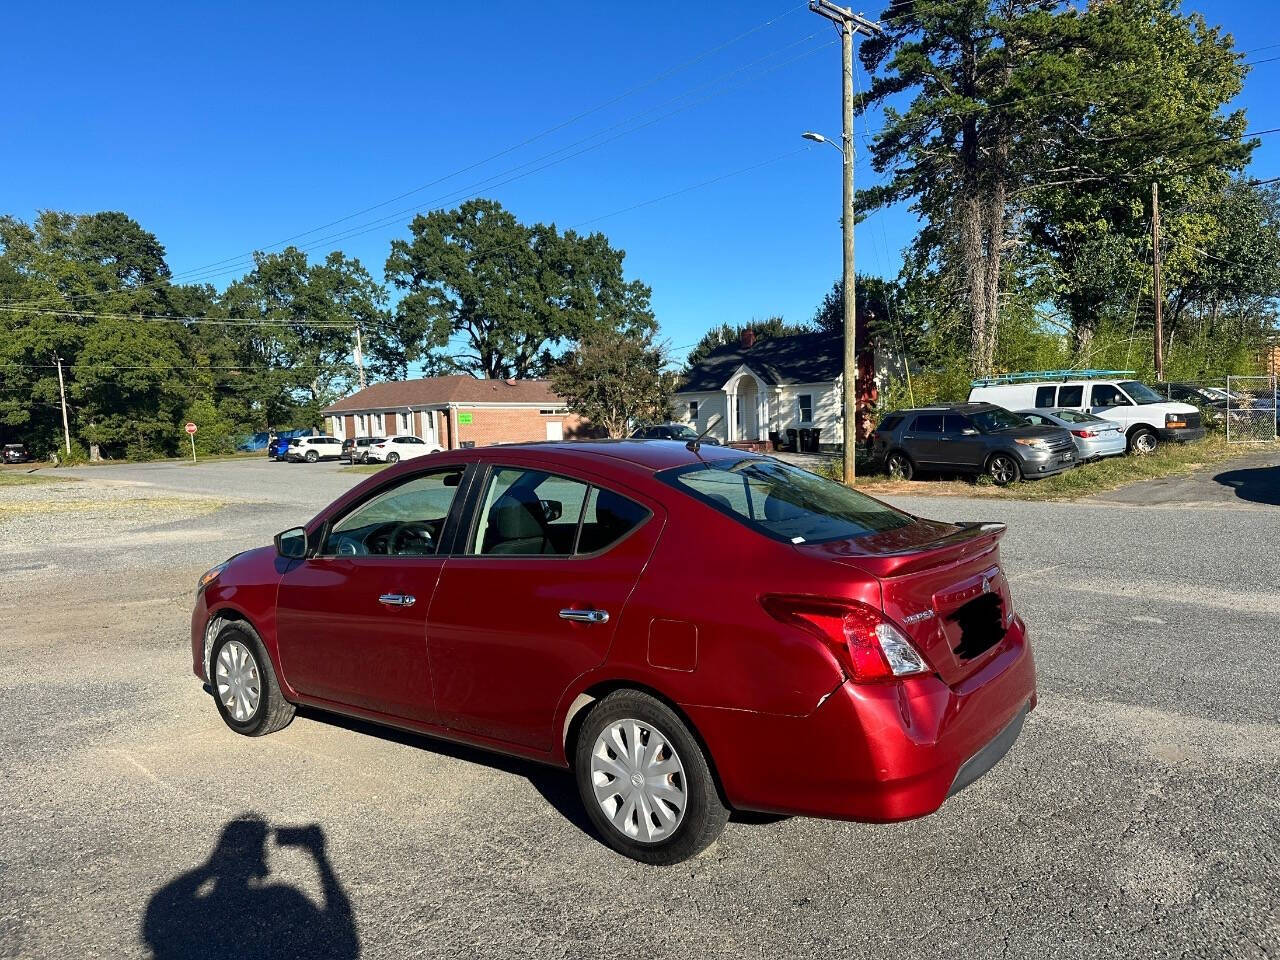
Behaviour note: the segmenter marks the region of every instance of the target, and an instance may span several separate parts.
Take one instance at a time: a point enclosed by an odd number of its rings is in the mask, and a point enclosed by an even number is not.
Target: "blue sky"
[[[408,193],[406,197],[294,240],[316,259],[335,247],[359,258],[380,278],[391,238],[405,235],[412,210],[454,205],[474,193],[496,198],[523,219],[604,231],[627,255],[627,274],[649,282],[662,331],[680,356],[709,326],[777,314],[805,321],[840,270],[839,155],[829,147],[800,140],[803,129],[839,134],[839,45],[833,28],[795,0],[746,0],[733,4],[326,3],[128,6],[50,3],[9,10],[0,77],[8,104],[0,138],[0,210],[29,220],[40,209],[125,211],[160,237],[178,280],[206,280],[221,287],[245,271],[249,253]],[[906,210],[887,210],[858,226],[859,270],[894,275],[915,225]],[[1207,0],[1194,8],[1236,35],[1238,49],[1280,44],[1270,0]],[[1253,129],[1280,126],[1279,61],[1256,66],[1240,99]],[[1250,171],[1256,177],[1280,176],[1280,137],[1268,136]],[[479,162],[577,116],[571,123],[489,162]],[[857,170],[862,185],[874,176],[864,162]],[[1249,59],[1280,55],[1278,45]]]

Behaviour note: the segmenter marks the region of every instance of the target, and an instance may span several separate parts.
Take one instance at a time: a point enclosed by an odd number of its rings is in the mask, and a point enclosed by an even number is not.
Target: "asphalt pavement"
[[[740,817],[703,856],[674,868],[649,868],[618,857],[592,835],[566,773],[308,712],[269,738],[245,739],[229,732],[190,671],[188,629],[194,580],[205,567],[303,520],[363,476],[326,465],[246,463],[158,464],[76,470],[77,483],[0,490],[1,498],[46,497],[39,508],[0,523],[0,957],[582,957],[594,955],[660,957],[1277,957],[1280,953],[1280,629],[1280,509],[1253,473],[1245,478],[1253,499],[1208,476],[1152,510],[1137,493],[1074,504],[930,497],[927,482],[899,504],[927,517],[1005,521],[1004,563],[1037,652],[1040,701],[1007,759],[928,819],[889,826]]]

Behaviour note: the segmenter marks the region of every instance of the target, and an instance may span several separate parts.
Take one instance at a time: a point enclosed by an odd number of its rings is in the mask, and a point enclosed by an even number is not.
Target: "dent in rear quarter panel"
[[[273,547],[264,547],[239,556],[204,592],[196,607],[197,615],[192,617],[193,649],[199,644],[202,648],[204,631],[215,616],[222,612],[234,613],[251,624],[262,640],[284,693],[291,698],[295,693],[289,684],[279,656],[276,627],[276,601],[280,579],[293,562],[279,557]],[[205,609],[204,622],[198,623],[201,604]]]
[[[654,554],[633,591],[607,661],[582,686],[608,679],[645,683],[682,706],[702,705],[786,715],[806,715],[839,684],[843,675],[834,657],[822,644],[774,620],[763,608],[759,598],[766,593],[807,593],[850,596],[863,589],[866,601],[879,606],[879,590],[875,580],[828,562],[800,556],[790,545],[770,540],[690,499],[673,496],[668,502],[669,520]],[[654,621],[675,621],[696,628],[696,661],[663,666],[650,663],[650,635]]]

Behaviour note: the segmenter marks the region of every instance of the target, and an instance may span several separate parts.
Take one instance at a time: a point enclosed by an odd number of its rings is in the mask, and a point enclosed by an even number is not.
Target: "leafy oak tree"
[[[552,368],[552,384],[571,409],[615,438],[626,436],[633,424],[667,419],[677,376],[666,370],[668,355],[665,345],[655,342],[652,334],[635,335],[619,329],[600,328],[591,332]]]
[[[603,234],[581,235],[571,230],[560,233],[554,225],[522,223],[495,201],[478,198],[450,211],[437,211],[415,217],[410,226],[411,239],[393,241],[385,272],[387,281],[403,293],[386,338],[379,343],[380,355],[397,363],[421,363],[431,372],[464,372],[487,378],[525,378],[547,372],[557,352],[569,343],[609,329],[640,338],[656,329],[647,285],[623,277],[624,252],[612,248]]]

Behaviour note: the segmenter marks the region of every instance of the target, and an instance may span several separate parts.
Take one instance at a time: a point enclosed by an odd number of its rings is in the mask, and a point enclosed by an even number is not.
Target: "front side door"
[[[972,422],[964,416],[955,414],[946,414],[944,422],[940,448],[950,464],[967,469],[979,470],[984,466],[986,451],[985,440]]]
[[[1126,426],[1133,420],[1133,403],[1119,388],[1112,384],[1095,383],[1090,388],[1089,411],[1096,415]]]
[[[318,551],[283,576],[277,598],[278,645],[285,676],[290,685],[306,696],[412,720],[435,722],[435,714],[426,644],[426,619],[447,553],[446,542],[456,524],[454,502],[464,468],[453,466],[415,475],[375,494],[331,524]]]
[[[492,467],[478,492],[467,546],[446,563],[430,612],[428,642],[437,707],[443,724],[492,739],[547,750],[554,744],[553,717],[561,696],[574,679],[603,661],[626,602],[655,543],[662,523],[648,506],[586,481],[530,468]]]

